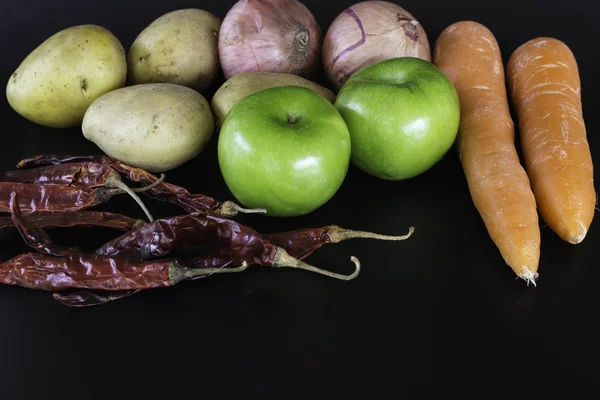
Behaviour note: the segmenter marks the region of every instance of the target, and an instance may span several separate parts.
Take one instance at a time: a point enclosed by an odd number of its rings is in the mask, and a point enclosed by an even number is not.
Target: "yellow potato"
[[[260,72],[243,72],[232,77],[228,80],[217,90],[212,99],[211,105],[215,118],[217,126],[220,127],[228,114],[235,104],[248,95],[257,91],[268,88],[282,86],[301,86],[312,90],[323,97],[331,103],[335,102],[335,94],[327,88],[321,86],[316,83],[296,75],[282,73]]]
[[[101,96],[91,105],[85,115],[82,126],[83,136],[93,142],[107,155],[134,166],[153,172],[164,172],[178,167],[201,153],[214,131],[214,123],[208,102],[202,95],[192,89],[179,85],[164,83],[135,85],[119,89]]]
[[[211,13],[198,9],[182,9],[165,14],[154,21],[141,32],[132,44],[128,54],[128,64],[130,80],[133,84],[152,83],[172,83],[190,87],[199,91],[203,91],[211,85],[220,68],[218,53],[218,38],[221,20]]]
[[[46,40],[27,56],[9,79],[6,90],[7,100],[14,110],[24,117],[40,125],[59,128],[72,127],[81,124],[84,114],[91,103],[100,96],[108,92],[124,86],[126,81],[126,59],[124,50],[118,39],[107,29],[94,25],[79,25],[62,30]]]

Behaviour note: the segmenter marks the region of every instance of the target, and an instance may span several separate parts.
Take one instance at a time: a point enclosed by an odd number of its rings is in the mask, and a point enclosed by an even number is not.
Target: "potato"
[[[328,89],[302,77],[290,74],[282,73],[260,72],[243,72],[232,77],[228,80],[217,90],[212,99],[211,105],[215,118],[217,126],[220,127],[229,112],[238,101],[250,94],[262,89],[280,86],[301,86],[312,90],[332,103],[335,101],[335,94]]]
[[[218,52],[218,38],[221,20],[211,13],[198,9],[182,9],[165,14],[154,21],[141,32],[132,44],[128,54],[128,64],[130,81],[134,84],[151,83],[173,83],[189,87],[202,92],[211,85],[220,68]]]
[[[126,59],[125,52],[119,40],[107,29],[94,25],[79,25],[62,30],[46,40],[27,56],[9,79],[6,90],[7,99],[12,108],[24,117],[40,125],[59,128],[73,127],[80,124],[87,109],[94,100],[106,93],[124,86],[126,82]]]
[[[164,83],[135,85],[119,89],[102,96],[92,103],[85,115],[82,126],[83,135],[98,146],[105,154],[129,164],[153,172],[164,172],[178,167],[201,153],[214,132],[214,123],[208,102],[202,95],[192,89],[179,85]]]

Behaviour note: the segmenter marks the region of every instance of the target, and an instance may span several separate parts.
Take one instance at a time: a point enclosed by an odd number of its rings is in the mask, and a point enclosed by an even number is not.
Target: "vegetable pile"
[[[567,45],[554,37],[533,38],[515,50],[504,68],[499,42],[487,27],[475,21],[459,21],[445,28],[431,47],[422,22],[398,4],[385,1],[362,1],[340,12],[324,33],[310,10],[298,0],[238,0],[223,18],[199,9],[174,10],[153,20],[136,38],[127,51],[115,35],[100,25],[71,26],[57,33],[33,50],[8,78],[6,97],[13,110],[32,122],[52,129],[81,127],[81,138],[94,142],[104,155],[38,155],[19,161],[16,169],[0,173],[0,229],[15,228],[33,251],[0,263],[0,283],[51,292],[60,303],[74,307],[99,305],[138,293],[216,274],[240,273],[252,266],[298,268],[341,280],[355,279],[362,265],[353,255],[354,272],[346,276],[312,266],[304,260],[324,245],[354,238],[401,241],[413,235],[391,236],[343,229],[335,225],[271,233],[259,232],[234,220],[238,213],[257,214],[257,218],[305,215],[326,203],[336,193],[351,164],[378,179],[397,181],[419,178],[455,145],[473,203],[500,255],[517,276],[536,286],[541,248],[541,219],[566,242],[576,245],[584,240],[594,217],[596,199],[592,161],[581,104],[581,85],[576,58]],[[201,156],[210,140],[218,140],[219,169],[236,201],[221,201],[167,182],[165,173]],[[91,253],[55,245],[44,229],[85,227],[109,227],[120,234]],[[147,221],[93,209],[120,194],[128,194],[145,212]],[[154,220],[143,198],[168,202],[180,208],[181,214]],[[518,132],[525,162],[522,166],[514,140]],[[331,87],[315,82],[319,72],[324,71]],[[518,130],[511,117],[511,101],[518,121]],[[210,100],[205,97],[216,83],[218,88]]]

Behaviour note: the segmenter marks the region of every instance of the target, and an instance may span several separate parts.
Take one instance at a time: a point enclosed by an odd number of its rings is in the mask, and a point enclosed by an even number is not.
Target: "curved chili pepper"
[[[56,246],[35,219],[23,216],[18,205],[17,194],[13,192],[10,203],[11,213],[11,219],[14,225],[18,227],[20,233],[27,244],[42,253],[50,255],[70,257],[79,253],[77,249]],[[68,306],[79,307],[97,305],[116,300],[135,294],[142,289],[109,291],[108,292],[85,290],[67,295],[54,294],[55,299]],[[203,269],[207,271],[214,269],[221,269],[228,266],[231,262],[225,257],[217,255],[204,255],[179,262],[180,267],[191,269]],[[83,212],[75,214],[91,214],[101,216],[105,214],[113,216],[128,218],[117,214],[89,212]],[[20,284],[13,274],[10,279],[5,277],[6,283],[12,282]],[[55,216],[61,216],[65,214],[47,214],[42,217]],[[39,279],[32,283],[33,286],[40,286]],[[197,274],[198,277],[209,276],[206,274]],[[28,278],[32,276],[34,272],[29,272]],[[14,263],[20,267],[22,263]]]
[[[335,225],[324,226],[324,227],[308,229],[302,229],[286,232],[263,234],[261,236],[277,246],[285,248],[288,253],[296,258],[303,259],[311,255],[314,251],[327,244],[335,244],[345,240],[354,239],[371,239],[389,241],[402,241],[411,237],[414,232],[414,227],[410,226],[407,234],[399,236],[384,235],[370,232],[345,229]]]
[[[120,214],[107,212],[93,211],[75,211],[73,212],[47,213],[42,213],[36,212],[25,215],[25,219],[43,228],[91,227],[105,227],[127,232],[145,224],[146,222],[142,220],[136,219]],[[13,222],[11,217],[0,217],[0,229],[14,226]]]
[[[171,203],[180,207],[189,213],[210,210],[221,216],[232,217],[240,213],[266,213],[265,209],[245,209],[230,201],[221,202],[204,194],[192,194],[185,188],[168,183],[162,182],[150,190],[144,191],[144,195],[157,200]],[[21,169],[52,165],[87,162],[109,166],[123,175],[126,180],[145,186],[155,184],[159,178],[143,169],[133,167],[107,156],[77,156],[40,155],[22,160],[16,166]]]
[[[204,212],[171,217],[157,220],[124,234],[100,247],[95,253],[112,256],[123,256],[140,260],[145,260],[161,257],[186,248],[206,243],[215,242],[221,254],[231,257],[233,264],[238,265],[242,260],[251,264],[256,263],[268,264],[274,261],[278,249],[285,250],[288,255],[297,259],[303,259],[325,244],[356,238],[368,238],[382,240],[404,240],[410,237],[415,229],[411,227],[408,234],[403,236],[389,236],[366,232],[343,229],[334,225],[313,229],[306,229],[280,233],[261,235],[251,228],[232,220],[223,218]]]
[[[77,255],[73,254],[63,257],[59,257],[36,253],[27,253],[16,257],[0,265],[0,282],[10,285],[17,285],[31,289],[51,291],[59,291],[76,288],[87,289],[114,290],[127,290],[146,289],[170,286],[171,282],[169,275],[171,266],[176,265],[174,260],[161,260],[142,262],[120,258],[118,259],[95,255]]]
[[[260,235],[275,245],[283,247],[292,257],[300,259],[306,258],[319,248],[328,243],[338,243],[344,240],[356,238],[366,238],[384,240],[404,240],[410,237],[414,231],[413,226],[409,230],[409,234],[402,236],[385,236],[366,232],[343,229],[334,225],[319,228],[307,229]],[[133,295],[139,291],[126,291],[118,294],[114,292],[80,291],[69,295],[55,294],[54,298],[65,305],[75,307],[81,307],[99,305]],[[189,260],[180,260],[181,264],[189,268],[220,268],[230,266],[232,262],[230,257],[220,255],[208,256],[203,255]],[[127,252],[127,243],[135,237],[142,239],[145,233],[139,233],[128,237],[113,248],[113,255],[124,256]],[[196,229],[192,229],[185,232],[187,243],[191,246],[200,242],[199,237],[192,236]],[[167,230],[170,235],[176,234],[177,239],[169,236],[166,241],[182,240],[177,228],[171,227]],[[182,244],[172,246],[171,251],[187,247]],[[165,226],[161,221],[163,232]],[[205,232],[201,236],[206,239]]]
[[[408,234],[401,236],[390,236],[341,228],[335,225],[323,226],[325,227],[304,229],[260,235],[275,245],[284,248],[293,258],[304,259],[321,247],[330,243],[338,243],[344,240],[360,238],[383,240],[406,240],[413,234],[414,228],[410,227]],[[104,212],[90,211],[82,211],[80,212],[67,212],[54,214],[46,213],[34,213],[26,215],[25,218],[45,228],[88,226],[95,226],[111,228],[127,232],[138,228],[145,224],[145,221],[133,219],[123,215]],[[182,249],[207,240],[208,231],[197,231],[202,227],[195,227],[183,233],[175,232],[178,228],[166,226],[161,221],[162,229],[168,233],[161,238],[161,244],[166,240],[182,242],[175,245],[174,249]],[[126,254],[128,247],[125,241],[135,239],[127,236],[118,246],[114,255],[121,254]],[[0,217],[0,229],[13,225],[11,217]],[[137,241],[143,241],[143,235],[149,233],[137,232]],[[184,234],[187,238],[187,243],[183,243]],[[223,259],[230,262],[231,260]]]
[[[272,262],[277,251],[276,246],[265,240],[253,229],[232,220],[213,215],[207,212],[199,212],[160,219],[127,233],[107,243],[97,250],[96,254],[111,256],[122,256],[138,260],[146,260],[162,257],[186,248],[207,243],[214,243],[220,254],[230,257],[234,265],[240,265],[244,261],[250,264],[268,264]]]
[[[150,261],[137,261],[119,257],[115,258],[94,254],[86,254],[74,248],[67,248],[55,245],[42,228],[25,220],[21,214],[17,192],[12,192],[10,198],[11,216],[15,225],[25,242],[40,253],[26,253],[0,264],[0,282],[10,285],[17,285],[32,289],[51,291],[59,291],[71,289],[90,289],[114,291],[150,289],[154,288],[172,286],[184,280],[215,273],[240,272],[249,265],[245,262],[238,268],[188,268],[179,264],[175,258]]]
[[[355,272],[348,276],[334,273],[311,266],[292,256],[283,248],[274,245],[253,229],[235,221],[210,214],[206,212],[175,216],[154,221],[109,242],[97,250],[96,254],[111,256],[123,256],[139,260],[145,260],[164,256],[189,246],[214,242],[219,253],[230,258],[233,265],[248,264],[275,267],[288,267],[304,269],[339,279],[348,280],[355,278],[360,270],[360,262],[354,257],[350,257],[356,268]]]
[[[110,168],[112,172],[107,175],[101,175],[107,179],[100,186],[83,187],[13,182],[0,182],[0,212],[9,212],[9,195],[13,192],[19,192],[20,207],[24,210],[31,212],[69,212],[85,210],[106,202],[115,195],[127,193],[140,205],[150,221],[154,220],[148,210],[133,190],[123,183],[118,173]],[[157,185],[164,177],[158,179]]]
[[[42,166],[30,169],[20,169],[8,171],[0,171],[0,182],[15,182],[35,184],[73,186],[90,187],[104,186],[111,176],[118,172],[108,166],[91,162],[78,162],[74,163]]]
[[[248,252],[243,249],[244,242],[238,243],[243,248],[234,247],[241,255],[230,254],[233,263],[236,258],[242,261],[240,267],[224,268],[188,268],[173,258],[147,261],[138,261],[125,258],[83,253],[73,248],[66,248],[54,245],[43,229],[25,220],[20,212],[17,192],[12,192],[10,198],[11,215],[15,225],[26,243],[42,253],[27,253],[0,264],[0,282],[9,285],[17,285],[32,289],[52,291],[60,291],[74,289],[109,291],[118,291],[116,298],[120,298],[128,292],[176,285],[180,282],[216,273],[232,273],[244,271],[250,263],[242,259]],[[316,268],[290,256],[282,248],[275,248],[274,259],[258,264],[273,267],[287,267],[298,268],[345,280],[350,280],[357,276],[360,270],[360,263],[355,257],[351,258],[356,267],[355,273],[348,276],[336,274]],[[81,300],[89,299],[90,303],[98,302],[99,297],[94,298],[89,295],[64,299],[75,304]],[[241,234],[252,234],[250,227],[235,231],[231,230],[220,239]],[[266,241],[263,246],[268,247]]]
[[[234,268],[219,268],[215,270],[202,268],[192,269],[181,266],[176,259],[164,259],[148,261],[137,261],[121,258],[114,258],[91,254],[71,254],[60,257],[37,253],[26,253],[0,264],[0,282],[9,285],[16,285],[31,289],[50,291],[60,291],[72,289],[86,289],[112,291],[135,290],[149,289],[173,286],[185,280],[191,280],[208,274],[241,272],[249,266],[245,263],[240,267]]]
[[[24,210],[31,212],[53,212],[76,211],[87,209],[107,201],[114,195],[121,193],[121,190],[103,187],[95,188],[82,188],[67,186],[33,184],[27,183],[5,182],[0,182],[0,212],[10,212],[9,205],[9,197],[12,192],[19,192],[19,197],[20,207]]]
[[[72,307],[86,307],[100,305],[127,297],[131,296],[141,291],[140,290],[107,291],[79,290],[68,294],[54,293],[53,298],[64,305]],[[187,268],[206,268],[213,269],[226,267],[231,264],[231,260],[226,257],[217,255],[204,255],[190,259],[180,260],[179,264]],[[210,274],[198,275],[197,278],[203,278],[209,276]]]

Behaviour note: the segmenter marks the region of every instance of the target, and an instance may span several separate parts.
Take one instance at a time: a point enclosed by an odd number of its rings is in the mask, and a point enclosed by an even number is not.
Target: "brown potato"
[[[218,37],[221,20],[211,13],[198,9],[182,9],[165,14],[154,21],[143,30],[134,41],[128,53],[128,65],[129,77],[132,84],[155,83],[171,83],[186,86],[202,92],[209,87],[218,73],[220,67],[218,53]]]
[[[82,126],[83,136],[93,142],[107,155],[133,166],[142,168],[152,172],[164,172],[178,167],[201,153],[214,131],[214,122],[207,100],[195,90],[179,85],[163,83],[135,85],[115,90],[100,97],[90,106],[85,115]]]

